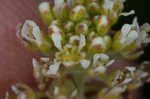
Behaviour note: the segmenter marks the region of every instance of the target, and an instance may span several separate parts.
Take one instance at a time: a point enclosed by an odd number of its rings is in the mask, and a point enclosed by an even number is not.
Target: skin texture
[[[39,15],[37,10],[38,6],[38,5],[42,0],[0,0],[0,45],[0,99],[4,99],[5,92],[9,90],[10,86],[18,82],[23,82],[34,88],[35,88],[36,84],[34,80],[33,81],[32,70],[32,58],[38,55],[39,57],[39,54],[37,53],[33,53],[29,51],[25,48],[24,47],[17,38],[16,35],[16,27],[18,23],[22,23],[27,19],[31,19],[35,21],[43,30],[46,30],[43,24],[40,20]],[[122,61],[119,62],[117,59],[117,61],[114,65],[117,69],[120,63],[126,65],[131,64],[130,62],[122,60]],[[131,63],[133,64],[137,64],[134,62]]]
[[[8,90],[11,85],[16,83],[19,82],[23,82],[30,85],[30,86],[35,87],[36,85],[35,81],[33,80],[32,71],[32,57],[36,55],[36,53],[33,54],[33,53],[29,51],[25,48],[24,47],[17,38],[16,35],[16,27],[18,23],[23,23],[25,19],[31,19],[35,21],[39,24],[42,24],[40,20],[37,9],[40,2],[40,0],[0,0],[0,44],[0,99],[4,99],[5,92]]]

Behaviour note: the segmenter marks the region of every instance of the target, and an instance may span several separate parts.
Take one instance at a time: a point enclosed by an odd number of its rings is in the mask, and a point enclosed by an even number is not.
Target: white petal
[[[121,32],[123,36],[123,37],[127,35],[131,29],[131,25],[127,24],[124,24],[121,30]]]
[[[65,61],[67,62],[63,62],[64,66],[66,67],[70,67],[74,65],[76,63],[72,61]]]
[[[60,51],[62,48],[62,43],[61,45],[62,38],[59,32],[54,32],[56,33],[52,33],[52,40],[56,48],[58,48]]]
[[[72,92],[71,97],[73,97],[77,96],[77,90],[76,89]]]
[[[93,73],[103,73],[107,70],[106,69],[104,66],[100,66],[95,69],[90,71]]]
[[[103,8],[106,10],[110,10],[111,11],[112,10],[114,5],[114,1],[110,0],[104,0]]]
[[[128,41],[133,41],[137,40],[139,35],[138,34],[137,32],[133,30],[134,31],[130,31],[127,37],[127,41],[130,42]]]
[[[126,84],[132,81],[132,79],[131,78],[127,78],[120,84]]]
[[[20,91],[14,84],[12,87],[11,85],[11,89],[15,94],[19,94],[20,92]]]
[[[129,12],[124,12],[119,15],[123,16],[127,16],[135,14],[135,12],[136,11],[132,10]]]
[[[78,41],[80,41],[80,37],[76,35],[72,36],[70,38],[70,43],[72,43],[77,40]]]
[[[87,69],[90,65],[90,61],[88,60],[84,60],[86,59],[80,61],[81,65],[84,69]]]
[[[108,20],[106,15],[102,15],[101,18],[99,26],[100,25],[106,26],[108,24]]]
[[[38,79],[40,76],[40,66],[39,62],[35,59],[33,58],[32,62],[33,66],[33,70],[35,71],[35,77]]]
[[[108,56],[105,54],[95,54],[93,57],[93,65],[97,65],[95,64],[97,63],[99,59],[104,62],[109,60],[109,56]]]
[[[41,13],[48,12],[50,9],[49,2],[42,2],[41,4],[40,2],[39,9]]]
[[[59,62],[55,62],[55,63],[49,66],[49,69],[47,73],[49,75],[57,75],[57,73],[59,69],[61,63]]]
[[[119,94],[125,91],[126,89],[126,87],[114,87],[110,92],[112,95],[113,93],[116,94],[116,93]]]
[[[54,9],[59,16],[60,14],[60,12],[62,8],[64,5],[64,0],[54,0],[54,6],[55,4]]]
[[[54,94],[55,96],[59,94],[59,87],[55,86],[54,89]]]
[[[40,61],[45,62],[49,62],[50,61],[49,57],[42,57],[41,56]]]
[[[144,25],[143,23],[143,27],[146,32],[149,32],[150,30],[150,24],[149,23],[145,23]]]
[[[84,35],[82,34],[80,34],[80,41],[79,48],[79,52],[86,44],[86,40]]]
[[[79,5],[77,6],[72,10],[75,12],[75,13],[80,11],[81,9],[85,10],[84,6],[80,5]]]
[[[115,61],[115,59],[111,60],[104,66],[108,67],[112,65]]]
[[[21,92],[23,93],[19,93],[17,97],[17,99],[26,99],[27,98],[25,94],[26,93]]]
[[[39,28],[35,22],[31,20],[26,20],[22,28],[21,32],[21,36],[27,40],[32,42],[36,42],[39,46],[42,42],[42,36]],[[35,38],[31,38],[29,35],[31,34],[32,33],[32,34],[34,37]],[[32,31],[31,30],[32,27]]]

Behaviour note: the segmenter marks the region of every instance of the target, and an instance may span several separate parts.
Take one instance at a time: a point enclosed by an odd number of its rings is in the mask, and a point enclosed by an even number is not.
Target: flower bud
[[[122,0],[123,1],[117,0],[113,1],[109,0],[104,0],[102,7],[102,10],[100,10],[102,14],[104,14],[110,17],[111,23],[114,24],[117,20],[119,18],[120,14],[122,11],[124,7],[123,5],[124,1]]]
[[[98,3],[96,2],[92,2],[88,4],[88,8],[87,8],[89,13],[92,15],[95,15],[100,13],[100,7]]]
[[[62,44],[63,44],[65,39],[64,38],[64,34],[60,27],[56,25],[51,25],[49,28],[49,35],[51,39],[52,40],[55,47],[60,50],[62,49]]]
[[[66,4],[64,4],[61,9],[61,15],[60,13],[61,18],[66,20],[67,19],[68,19],[69,14],[70,10],[69,6]]]
[[[75,22],[81,21],[85,18],[86,14],[86,10],[84,6],[80,5],[76,5],[78,6],[75,6],[72,10],[70,14],[70,19]]]
[[[94,19],[97,31],[101,36],[104,36],[106,34],[110,27],[110,23],[109,18],[105,15],[101,15],[103,16],[96,16],[95,19]]]
[[[88,25],[84,23],[80,23],[76,25],[75,32],[78,34],[83,34],[87,35],[88,33]]]
[[[62,26],[62,25],[61,21],[57,19],[58,20],[53,20],[51,23],[51,25],[56,25],[60,27]]]
[[[107,35],[105,37],[104,35],[104,40],[106,44],[106,50],[105,48],[106,51],[111,47],[112,41],[111,37]]]
[[[69,43],[74,44],[72,45],[77,45],[78,46],[80,41],[80,37],[76,35],[74,35],[70,37]]]
[[[106,51],[110,48],[111,42],[111,38],[109,36],[101,37],[99,36],[98,38],[97,36],[93,38],[92,39],[90,42],[89,51],[93,53],[101,53]]]
[[[41,4],[40,2],[39,9],[40,15],[42,19],[46,25],[50,25],[50,24],[53,19],[52,10],[51,12],[50,4],[47,2],[42,2]]]
[[[70,21],[68,21],[64,23],[64,30],[67,32],[72,32],[74,28],[74,23]]]

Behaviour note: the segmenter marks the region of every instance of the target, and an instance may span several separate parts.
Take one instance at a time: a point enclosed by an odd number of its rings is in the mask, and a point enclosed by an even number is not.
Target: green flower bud
[[[104,35],[104,40],[106,43],[106,48],[105,46],[106,50],[105,48],[106,52],[110,47],[111,49],[112,40],[110,36],[106,35],[105,37]]]
[[[61,21],[57,19],[58,20],[53,20],[51,23],[51,25],[57,25],[58,27],[62,27],[62,22]]]
[[[88,4],[88,9],[87,7],[89,14],[93,15],[100,14],[100,7],[98,3],[96,2],[92,2]]]
[[[110,28],[110,22],[109,18],[105,15],[101,15],[103,16],[96,16],[95,19],[94,19],[97,31],[101,36],[104,36]]]
[[[110,37],[103,37],[97,36],[91,39],[93,40],[90,40],[89,51],[93,53],[102,53],[109,49],[111,40]]]
[[[78,6],[75,6],[72,10],[70,14],[70,19],[75,22],[81,21],[85,18],[86,14],[86,10],[84,6],[80,5],[76,5]]]
[[[53,17],[51,9],[49,2],[42,2],[41,4],[40,2],[39,9],[40,15],[42,19],[46,25],[50,25],[50,24],[53,19]]]
[[[72,45],[77,45],[78,46],[80,41],[80,37],[78,35],[74,35],[70,37],[69,43],[74,44]]]
[[[70,9],[67,4],[64,4],[61,9],[61,15],[60,15],[62,19],[66,19],[64,20],[68,19],[69,14],[70,10]]]
[[[100,10],[102,14],[104,14],[108,16],[109,16],[111,22],[111,26],[112,25],[117,22],[118,19],[124,7],[123,5],[124,1],[123,0],[119,1],[121,0],[110,1],[112,0],[104,0],[103,4],[102,5],[102,9]]]
[[[88,33],[88,25],[84,23],[80,23],[76,25],[75,32],[78,34],[83,34],[87,35]]]
[[[74,5],[85,4],[86,2],[86,0],[74,0]]]

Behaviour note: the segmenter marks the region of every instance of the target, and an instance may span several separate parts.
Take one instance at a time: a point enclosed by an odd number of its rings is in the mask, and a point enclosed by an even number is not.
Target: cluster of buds
[[[115,62],[118,57],[123,57],[129,59],[135,59],[139,57],[144,51],[136,51],[150,42],[150,39],[147,32],[150,32],[150,25],[147,23],[141,26],[140,27],[137,21],[137,18],[134,19],[132,24],[124,24],[122,28],[112,36],[109,31],[113,31],[110,27],[117,22],[118,18],[122,15],[126,16],[134,13],[133,11],[126,13],[122,13],[124,5],[125,0],[54,0],[53,4],[49,2],[44,2],[40,3],[39,8],[39,12],[42,20],[48,27],[47,33],[42,32],[34,21],[30,20],[26,20],[25,23],[18,28],[17,35],[21,41],[29,50],[38,52],[42,52],[46,56],[39,59],[33,59],[33,75],[37,83],[39,90],[33,90],[26,85],[22,84],[17,84],[11,87],[11,91],[6,94],[6,99],[39,99],[45,97],[49,99],[86,99],[85,93],[89,90],[96,90],[97,96],[96,94],[94,99],[125,99],[123,93],[129,91],[133,90],[139,87],[145,82],[141,81],[150,74],[144,71],[143,63],[141,68],[137,68],[134,66],[125,66],[121,69],[112,71],[108,73],[109,70]],[[87,86],[88,81],[92,81],[93,79],[98,80],[103,80],[98,84],[101,85],[103,81],[106,85],[98,88],[94,84]]]

